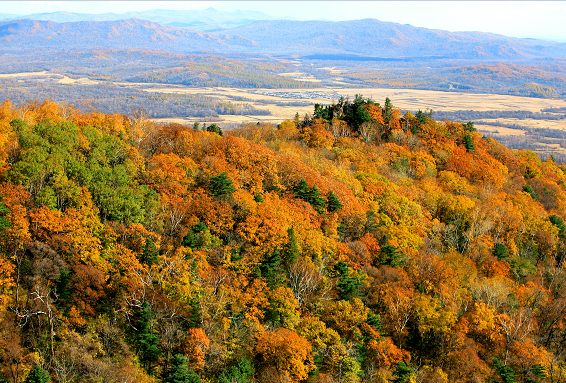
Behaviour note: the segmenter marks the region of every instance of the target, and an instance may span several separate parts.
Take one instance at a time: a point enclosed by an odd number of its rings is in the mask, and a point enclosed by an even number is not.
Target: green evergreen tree
[[[368,316],[366,322],[376,331],[380,331],[382,326],[381,322],[381,318],[379,314],[375,314],[371,308],[368,313]]]
[[[263,200],[263,195],[260,193],[259,193],[254,196],[254,201],[258,203],[259,203],[263,202],[264,198]]]
[[[393,107],[391,101],[387,96],[385,100],[382,116],[383,115],[384,122],[385,124],[389,124],[392,114]]]
[[[378,227],[378,225],[376,221],[376,216],[377,216],[375,212],[371,210],[367,210],[369,211],[366,214],[366,219],[365,228],[366,232],[371,233],[376,231]]]
[[[331,190],[327,198],[327,208],[329,212],[333,212],[341,209],[343,206],[336,195]]]
[[[359,274],[352,272],[349,266],[343,261],[339,261],[334,265],[333,270],[331,274],[332,277],[337,277],[338,279],[336,286],[338,291],[338,295],[341,300],[347,300],[351,298],[359,296],[359,291],[362,285],[362,279]]]
[[[322,214],[327,203],[324,198],[320,194],[320,192],[317,186],[315,184],[311,189],[305,180],[301,179],[293,188],[293,191],[295,195],[307,202],[319,213]]]
[[[308,195],[308,199],[307,202],[309,202],[317,212],[322,214],[327,203],[324,198],[320,195],[320,191],[316,185],[314,185],[310,190]]]
[[[530,185],[526,184],[525,184],[522,189],[530,195],[534,200],[538,201],[538,198],[535,192]]]
[[[24,382],[25,383],[49,383],[51,380],[51,378],[47,371],[44,370],[40,365],[36,364],[32,369],[26,378]]]
[[[320,104],[316,103],[314,106],[314,118],[320,118],[329,121],[332,119],[329,108],[328,107],[324,107]]]
[[[217,124],[213,123],[211,125],[207,127],[207,131],[216,133],[221,136],[223,135],[223,131],[221,129]]]
[[[430,117],[426,113],[421,110],[420,110],[416,113],[415,117],[419,124],[424,124],[429,118]]]
[[[526,379],[526,383],[539,383],[540,381],[534,379],[536,378],[543,379],[547,378],[546,367],[540,364],[536,364],[530,368],[529,367],[528,372],[535,377],[532,377],[528,376]]]
[[[146,240],[143,251],[140,258],[140,261],[145,264],[148,265],[156,264],[158,260],[159,251],[157,249],[153,241],[149,236]]]
[[[193,130],[198,132],[200,130],[199,126],[200,124],[199,122],[195,122],[193,125]]]
[[[191,248],[192,249],[201,249],[203,245],[203,233],[208,230],[207,226],[202,222],[198,221],[189,231],[183,238],[181,242],[182,246]]]
[[[61,268],[59,278],[56,283],[56,290],[58,298],[58,303],[63,310],[64,315],[68,315],[70,308],[71,292],[72,294],[71,285],[71,275],[69,271],[64,268]]]
[[[475,150],[475,144],[471,135],[469,134],[471,133],[468,133],[464,136],[463,141],[464,146],[468,152],[471,152]]]
[[[469,122],[463,124],[465,130],[469,132],[474,132],[478,130],[474,127],[474,123],[473,121],[469,121]]]
[[[216,176],[211,177],[210,180],[209,189],[210,193],[214,196],[226,196],[231,194],[236,191],[236,190],[231,179],[229,179],[226,172],[222,172]]]
[[[559,230],[559,235],[558,233],[559,238],[564,239],[566,235],[566,226],[561,218],[555,215],[550,215],[549,218],[550,222],[556,226]]]
[[[406,364],[404,363],[406,362],[400,361],[396,367],[396,369],[393,373],[393,378],[395,378],[391,381],[394,383],[406,383],[410,381],[411,376],[415,373],[415,369],[412,368]]]
[[[189,328],[198,328],[202,326],[202,313],[200,301],[201,297],[200,295],[190,299],[189,304],[190,308],[191,308],[188,320],[188,324]]]
[[[272,290],[276,287],[278,279],[278,275],[281,273],[279,269],[281,264],[281,254],[279,250],[275,249],[272,253],[267,255],[262,262],[260,266],[261,276],[267,280],[268,285]]]
[[[287,230],[288,236],[288,242],[284,250],[284,265],[289,266],[294,263],[299,256],[300,255],[300,251],[297,238],[293,227],[291,227]]]
[[[355,131],[358,131],[361,125],[366,122],[370,122],[372,119],[369,113],[364,107],[366,100],[360,95],[356,95],[354,100],[351,106],[351,110],[350,114],[346,116],[346,120]]]
[[[497,257],[498,260],[501,260],[507,258],[509,255],[507,249],[505,245],[501,243],[496,243],[498,244],[495,244],[492,252],[495,257]]]
[[[9,208],[4,203],[2,195],[0,193],[0,230],[8,228],[12,226],[10,222],[6,217],[10,212]]]
[[[399,252],[397,248],[393,245],[389,244],[388,236],[384,236],[381,242],[380,260],[381,264],[388,265],[397,268],[404,264],[406,261],[402,253]]]
[[[502,383],[516,383],[515,376],[513,369],[509,367],[504,365],[499,359],[495,358],[493,359],[495,371],[496,370],[498,372],[502,379]]]
[[[173,358],[170,366],[167,371],[165,375],[164,383],[200,383],[201,381],[200,376],[188,367],[187,359],[181,354],[176,354]]]
[[[236,364],[223,371],[219,377],[219,383],[248,383],[250,382],[249,378],[254,374],[254,367],[252,361],[246,357],[242,356],[237,360]]]
[[[310,188],[307,183],[304,179],[301,179],[293,188],[293,190],[294,194],[298,196],[300,198],[306,201],[308,198],[310,192]]]
[[[139,314],[139,324],[138,333],[136,341],[140,362],[146,371],[151,374],[154,366],[161,354],[161,350],[157,346],[160,340],[160,338],[154,333],[153,324],[153,314],[149,302],[144,302]]]

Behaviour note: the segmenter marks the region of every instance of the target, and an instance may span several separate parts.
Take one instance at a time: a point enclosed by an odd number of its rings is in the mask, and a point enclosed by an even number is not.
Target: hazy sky
[[[491,32],[508,36],[547,39],[566,42],[566,1],[561,1],[0,1],[0,12],[22,14],[63,11],[86,13],[103,13],[108,12],[119,13],[154,9],[201,10],[211,7],[221,11],[250,10],[261,11],[273,16],[288,17],[300,20],[326,19],[335,21],[371,18],[428,28],[455,31],[476,31]]]

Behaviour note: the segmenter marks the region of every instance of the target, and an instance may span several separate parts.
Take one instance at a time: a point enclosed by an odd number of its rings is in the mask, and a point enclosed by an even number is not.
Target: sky
[[[566,42],[566,1],[419,1],[0,1],[0,13],[24,14],[63,11],[82,13],[120,13],[156,9],[187,10],[202,10],[211,7],[221,11],[249,10],[265,12],[270,15],[301,20],[310,20],[325,19],[335,21],[352,20],[369,18],[434,29],[441,29],[451,31],[473,31],[490,32],[512,37],[544,39]]]

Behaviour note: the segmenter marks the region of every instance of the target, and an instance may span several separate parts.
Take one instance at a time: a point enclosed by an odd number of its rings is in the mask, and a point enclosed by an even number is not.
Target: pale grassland
[[[0,74],[0,78],[13,78],[20,77],[39,76],[52,76],[52,74],[47,72],[48,71],[42,71],[38,72],[28,72],[9,74]]]
[[[258,108],[271,110],[272,116],[223,116],[216,122],[243,122],[264,121],[279,122],[285,119],[292,119],[297,112],[302,116],[306,113],[312,113],[314,104],[318,103],[326,105],[332,102],[327,99],[309,99],[312,105],[303,107],[291,106],[281,106],[269,103],[270,101],[277,102],[291,102],[297,100],[280,97],[260,94],[260,92],[296,92],[300,91],[311,92],[321,92],[333,94],[346,96],[350,99],[354,98],[357,93],[383,104],[386,97],[390,98],[394,106],[409,110],[441,110],[445,111],[468,110],[486,111],[491,110],[523,110],[538,112],[542,109],[550,107],[566,107],[566,101],[562,100],[487,94],[471,94],[456,92],[449,92],[418,90],[374,88],[344,88],[340,87],[299,89],[279,89],[275,90],[263,89],[219,88],[159,87],[159,88],[144,89],[151,92],[157,92],[199,94],[210,94],[227,101],[232,100],[234,96],[244,97],[254,101],[233,101],[249,103]],[[497,119],[503,123],[512,123],[535,128],[542,127],[557,129],[566,129],[566,120],[537,120]],[[502,133],[505,128],[485,126],[485,130],[498,130]],[[268,104],[254,102],[256,100],[263,100]],[[196,119],[186,119],[186,121],[196,121]]]
[[[521,136],[525,135],[525,131],[517,129],[512,129],[498,126],[484,125],[480,124],[482,123],[478,123],[474,124],[474,126],[478,131],[483,132],[487,132],[495,134]]]
[[[478,120],[478,124],[481,124],[482,121],[499,123],[507,125],[511,124],[515,124],[521,126],[538,129],[543,128],[553,129],[566,130],[566,120],[543,120],[527,119],[505,118],[499,118],[497,119],[484,119]],[[501,132],[503,128],[497,128]]]
[[[64,84],[66,85],[70,84],[91,85],[95,85],[101,83],[101,81],[97,81],[84,77],[77,79],[73,79],[66,76],[62,76],[64,77],[58,81],[60,84]]]
[[[305,73],[301,72],[290,72],[286,73],[280,73],[279,76],[286,77],[293,79],[297,81],[314,82],[321,82],[321,80],[316,78],[311,75],[306,75]]]

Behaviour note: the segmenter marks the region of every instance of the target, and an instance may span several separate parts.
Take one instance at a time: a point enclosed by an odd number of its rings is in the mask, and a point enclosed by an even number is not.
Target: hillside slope
[[[512,151],[474,131],[473,123],[436,122],[425,113],[403,115],[386,99],[383,106],[358,96],[354,101],[315,107],[314,116],[279,124],[250,124],[224,134],[215,126],[156,125],[142,117],[80,112],[71,106],[38,101],[19,109],[6,102],[0,105],[0,372],[3,379],[58,382],[117,381],[156,382],[366,382],[415,381],[460,383],[493,381],[556,382],[565,379],[566,273],[563,266],[566,243],[566,166],[550,159],[543,162],[531,151]]]
[[[133,19],[114,21],[86,21],[63,23],[57,23],[49,21],[24,20],[20,20],[0,22],[0,41],[5,49],[28,48],[57,49],[78,49],[98,47],[122,49],[159,49],[173,52],[177,51],[190,52],[208,50],[222,51],[245,50],[250,49],[255,43],[239,36],[216,34],[165,26],[147,20]]]

